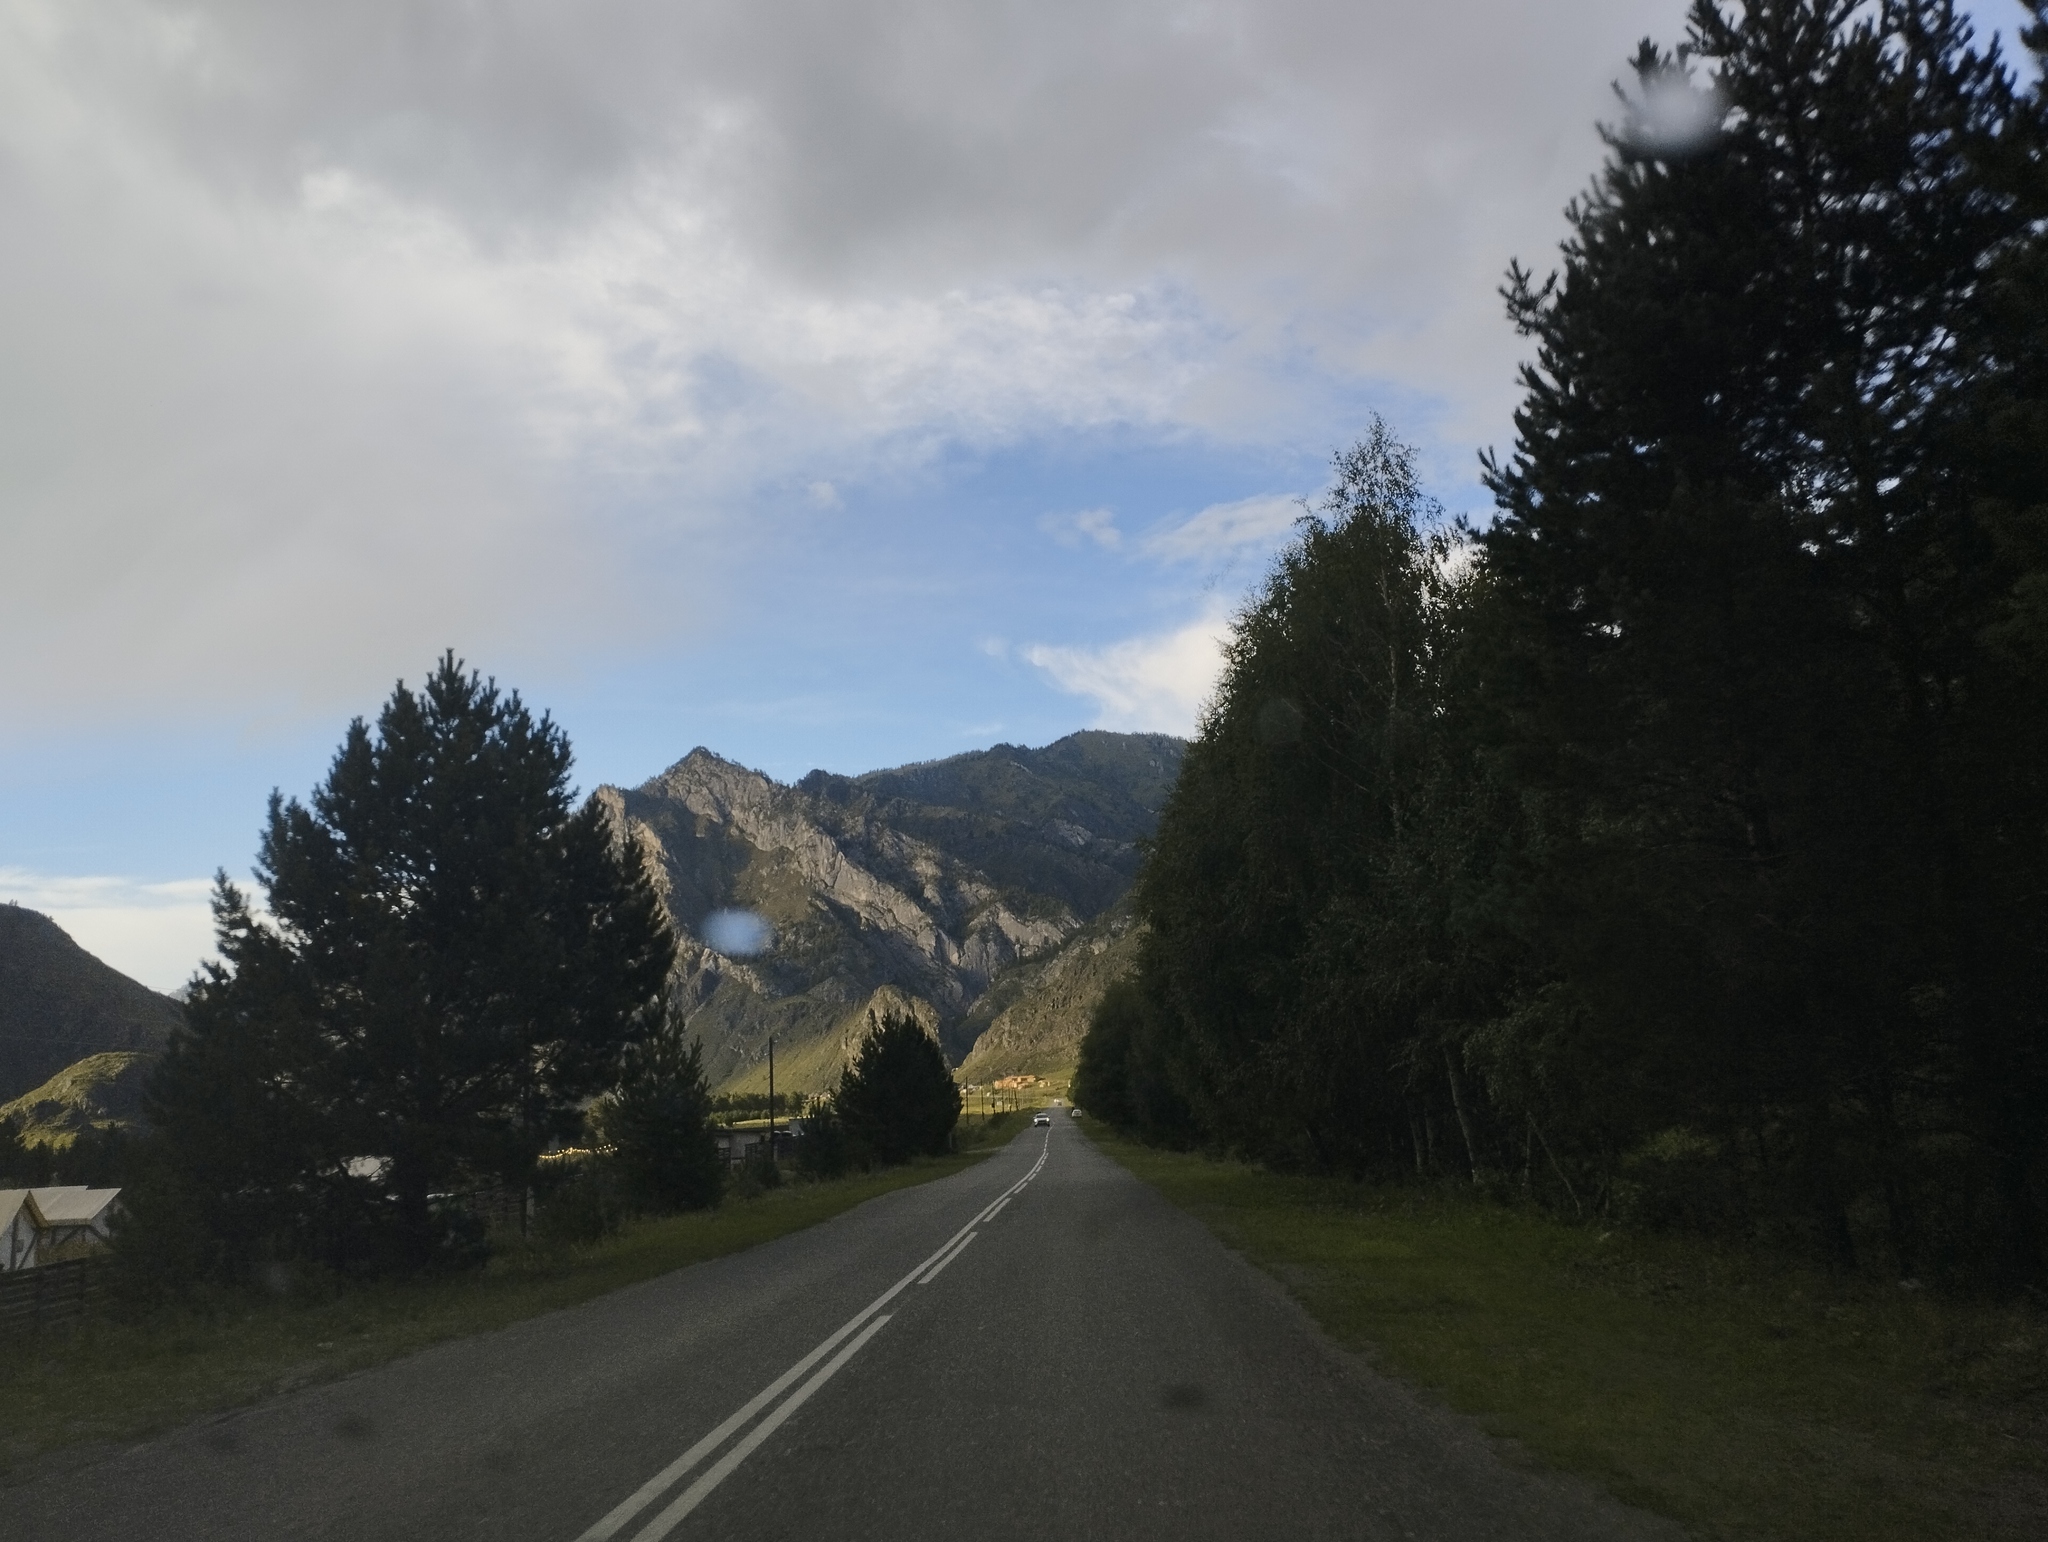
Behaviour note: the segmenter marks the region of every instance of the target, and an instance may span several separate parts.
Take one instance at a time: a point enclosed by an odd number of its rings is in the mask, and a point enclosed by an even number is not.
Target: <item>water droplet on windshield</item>
[[[702,929],[705,940],[714,949],[729,956],[748,957],[767,951],[773,941],[773,929],[764,917],[753,911],[744,909],[722,909],[713,912],[705,918]]]

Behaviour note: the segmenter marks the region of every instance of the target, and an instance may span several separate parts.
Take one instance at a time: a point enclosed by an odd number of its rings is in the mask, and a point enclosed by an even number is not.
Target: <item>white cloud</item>
[[[1116,526],[1114,512],[1106,508],[1096,508],[1073,513],[1050,513],[1040,517],[1039,528],[1064,546],[1075,547],[1087,539],[1103,549],[1114,550],[1122,544],[1122,533]]]
[[[1680,0],[1421,7],[1388,0],[1058,0],[1023,8],[892,0],[704,6],[601,0],[583,6],[383,0],[317,7],[135,0],[6,0],[0,17],[0,613],[0,718],[71,722],[263,700],[353,701],[452,642],[492,660],[605,656],[720,602],[761,493],[832,471],[839,491],[906,458],[1126,425],[1243,445],[1327,432],[1366,388],[1437,404],[1444,434],[1499,437],[1522,344],[1498,315],[1497,277],[1512,254],[1543,262],[1598,151],[1591,127],[1635,37],[1676,31]]]
[[[1147,537],[1142,546],[1146,554],[1171,560],[1203,560],[1233,553],[1247,547],[1273,545],[1288,534],[1304,512],[1299,499],[1288,495],[1264,495],[1208,507],[1181,524],[1158,531]]]
[[[1063,691],[1094,700],[1097,710],[1095,727],[1128,731],[1150,731],[1192,736],[1202,709],[1213,692],[1223,666],[1222,646],[1229,629],[1227,615],[1218,607],[1199,620],[1169,632],[1134,638],[1096,649],[1037,645],[1024,650],[1024,658],[1050,675]]]
[[[158,991],[171,992],[189,981],[203,959],[214,958],[209,879],[147,883],[119,877],[74,877],[46,875],[10,867],[0,868],[0,902],[12,901],[50,916],[79,945],[108,965]]]

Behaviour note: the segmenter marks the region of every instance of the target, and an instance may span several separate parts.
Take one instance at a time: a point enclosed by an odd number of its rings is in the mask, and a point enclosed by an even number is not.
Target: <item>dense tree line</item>
[[[1238,619],[1223,681],[1184,766],[1136,893],[1148,934],[1138,979],[1107,996],[1085,1043],[1077,1098],[1147,1135],[1329,1170],[1450,1173],[1561,1207],[1796,1240],[1841,1266],[2038,1281],[2048,1174],[2048,99],[2021,86],[1946,3],[1756,0],[1726,13],[1702,0],[1677,51],[1644,45],[1599,179],[1568,212],[1572,233],[1550,278],[1511,268],[1504,298],[1533,347],[1512,455],[1485,465],[1498,516],[1480,532],[1449,524],[1419,491],[1411,456],[1382,426],[1338,462],[1334,488]],[[2048,51],[2048,9],[2036,1],[2028,45]]]
[[[769,1093],[723,1093],[712,1096],[709,1107],[713,1116],[727,1122],[741,1119],[766,1118],[772,1113],[778,1118],[801,1119],[815,1100],[812,1096],[799,1092],[778,1092],[771,1103]]]
[[[118,1187],[130,1181],[137,1168],[138,1142],[118,1124],[87,1125],[62,1146],[26,1139],[13,1118],[0,1118],[0,1188],[57,1185],[81,1185],[91,1187]]]

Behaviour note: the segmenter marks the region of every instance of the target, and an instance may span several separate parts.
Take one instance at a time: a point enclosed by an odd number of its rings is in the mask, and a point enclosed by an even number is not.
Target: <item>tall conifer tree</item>
[[[215,904],[223,960],[194,982],[186,1032],[175,1037],[152,1084],[149,1109],[173,1165],[237,1257],[261,1246],[335,1249],[354,1236],[380,1260],[415,1267],[432,1261],[446,1228],[432,1196],[491,1182],[525,1183],[539,1152],[579,1125],[578,1104],[617,1078],[622,1047],[658,1026],[674,942],[639,863],[617,851],[597,805],[570,799],[570,747],[561,730],[448,655],[416,694],[400,683],[373,729],[357,719],[309,806],[273,795],[259,869],[270,915],[259,918],[223,876]]]
[[[961,1096],[937,1042],[912,1015],[892,1011],[869,1016],[868,1030],[851,1063],[844,1068],[833,1100],[835,1113],[853,1147],[865,1158],[885,1164],[903,1162],[916,1155],[936,1155],[945,1152],[962,1107]]]
[[[2042,780],[2048,675],[1992,634],[2041,576],[2040,554],[2001,528],[1998,493],[2039,504],[2048,443],[2007,432],[1998,465],[1985,431],[2038,387],[2040,326],[2012,327],[2013,292],[1987,280],[2038,260],[2038,193],[2040,113],[1949,3],[1755,0],[1729,12],[1699,0],[1677,53],[1642,47],[1628,112],[1601,178],[1575,207],[1561,272],[1541,283],[1515,269],[1506,295],[1515,320],[1538,344],[1512,459],[1489,469],[1502,512],[1486,554],[1523,613],[1536,737],[1551,746],[1549,786],[1600,856],[1582,874],[1606,893],[1593,931],[1550,938],[1580,994],[1647,1027],[1635,1046],[1668,1116],[1787,1149],[1827,1248],[1847,1263],[1855,1167],[1882,1188],[1897,1263],[1916,1267],[1928,1140],[1968,1136],[2003,1202],[2010,1270],[2039,1268],[2032,1226],[2043,1126]]]

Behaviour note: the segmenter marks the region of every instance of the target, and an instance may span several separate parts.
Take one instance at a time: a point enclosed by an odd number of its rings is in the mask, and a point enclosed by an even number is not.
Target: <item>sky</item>
[[[1509,445],[1520,344],[1495,293],[1509,259],[1549,266],[1636,39],[1680,37],[1683,0],[1225,0],[931,1],[353,0],[347,5],[0,0],[0,897],[42,909],[114,966],[168,990],[206,953],[208,875],[247,877],[268,793],[307,794],[347,727],[448,649],[553,715],[573,739],[580,786],[644,781],[700,744],[787,781],[818,765],[847,773],[1096,727],[1190,733],[1216,671],[1218,638],[1344,445],[1378,412],[1410,443],[1447,510],[1485,517],[1477,451]],[[2006,27],[2018,7],[1982,0],[1980,19]]]

